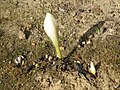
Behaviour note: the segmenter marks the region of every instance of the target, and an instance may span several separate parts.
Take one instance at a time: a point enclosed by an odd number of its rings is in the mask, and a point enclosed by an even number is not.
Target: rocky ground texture
[[[0,0],[0,90],[120,90],[120,0]],[[51,13],[56,19],[58,26],[60,45],[60,47],[63,57],[62,61],[56,58],[55,50],[50,40],[46,34],[44,30],[43,23],[45,16],[47,12]],[[91,60],[94,64],[96,69],[96,76],[91,75],[88,71]]]

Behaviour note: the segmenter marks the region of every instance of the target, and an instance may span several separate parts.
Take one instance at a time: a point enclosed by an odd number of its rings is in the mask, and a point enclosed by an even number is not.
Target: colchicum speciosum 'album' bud
[[[52,41],[54,46],[55,46],[56,51],[57,55],[57,56],[60,60],[62,58],[59,45],[59,38],[57,29],[57,25],[55,24],[57,24],[54,17],[52,17],[54,16],[49,13],[47,13],[44,21],[44,29],[46,33]]]
[[[90,64],[89,72],[94,75],[96,74],[96,70],[94,65],[92,61]]]

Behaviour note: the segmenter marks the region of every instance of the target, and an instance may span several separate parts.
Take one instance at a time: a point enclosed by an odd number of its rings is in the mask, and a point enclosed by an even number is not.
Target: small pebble
[[[85,45],[85,41],[84,42],[83,40],[82,45]]]
[[[59,11],[64,12],[65,10],[61,8],[59,8]]]
[[[38,68],[39,66],[39,64],[35,64],[35,68]]]
[[[89,40],[85,43],[90,44],[92,42]]]
[[[13,61],[17,64],[21,63],[22,62],[17,59],[16,59]]]
[[[78,45],[77,47],[80,48],[82,46]]]
[[[18,35],[19,39],[25,39],[25,34],[21,31],[19,31]]]
[[[33,42],[32,41],[31,45],[34,46],[37,44]]]
[[[64,51],[62,50],[66,49],[62,46],[60,48],[60,50]]]
[[[76,15],[76,12],[72,12],[71,15],[74,16]]]
[[[22,62],[22,65],[26,64],[25,63],[24,59]]]
[[[52,58],[52,56],[49,56],[48,59],[50,62]]]
[[[33,18],[34,17],[30,17],[31,21]]]
[[[48,58],[48,54],[46,54],[45,56],[46,60]]]
[[[11,64],[11,61],[7,62],[10,64]]]
[[[21,55],[20,55],[13,61],[17,64],[23,63],[24,65],[24,62],[22,62],[22,58],[23,59],[25,58]]]
[[[61,80],[59,80],[54,84],[58,84],[58,86],[61,82]]]
[[[89,39],[93,38],[93,35],[91,35],[90,34]]]
[[[76,61],[76,63],[80,63],[80,61]]]
[[[54,64],[55,64],[54,60],[53,63]]]
[[[77,39],[76,42],[79,42],[79,39]]]
[[[110,35],[114,35],[115,33],[114,29],[109,29],[108,34]]]
[[[17,60],[20,61],[21,61],[21,56],[18,56]]]

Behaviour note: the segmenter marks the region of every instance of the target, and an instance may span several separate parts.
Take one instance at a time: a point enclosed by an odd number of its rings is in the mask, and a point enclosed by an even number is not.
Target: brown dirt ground
[[[120,90],[120,0],[55,0],[0,0],[0,90]],[[44,31],[43,24],[44,19],[47,12],[51,13],[56,18],[58,25],[60,45],[60,48],[62,52],[63,58],[61,61],[55,57],[55,50],[50,40]],[[97,72],[95,76],[92,76],[88,71],[89,65],[91,61],[95,64],[96,72]],[[20,60],[19,64],[15,63],[15,60],[22,55],[24,58]],[[85,43],[83,46],[83,41]]]

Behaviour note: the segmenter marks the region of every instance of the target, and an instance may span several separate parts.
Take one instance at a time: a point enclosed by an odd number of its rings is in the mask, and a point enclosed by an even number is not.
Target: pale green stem
[[[59,44],[55,44],[57,45],[54,45],[56,50],[56,51],[57,56],[60,60],[62,57],[60,50]]]

